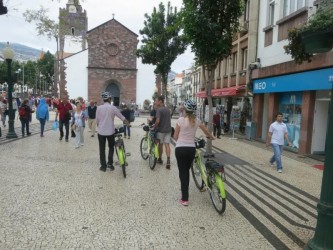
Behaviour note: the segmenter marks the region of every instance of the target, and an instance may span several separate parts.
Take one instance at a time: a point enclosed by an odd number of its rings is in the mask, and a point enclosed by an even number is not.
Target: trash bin
[[[247,122],[245,130],[245,134],[247,139],[249,140],[257,138],[256,137],[256,123],[254,122]]]

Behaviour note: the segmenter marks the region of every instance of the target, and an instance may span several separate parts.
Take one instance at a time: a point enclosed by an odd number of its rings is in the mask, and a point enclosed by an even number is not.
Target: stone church
[[[86,11],[82,10],[79,0],[69,0],[65,8],[59,10],[61,16],[65,16],[67,21],[60,26],[63,31],[60,30],[60,50],[62,57],[60,57],[60,87],[60,93],[67,94],[71,99],[80,96],[89,101],[101,102],[100,93],[104,91],[108,91],[112,94],[114,106],[119,106],[121,102],[130,103],[136,103],[137,67],[136,51],[138,42],[138,36],[114,18],[88,31],[86,30],[87,24],[87,18]],[[89,48],[85,48],[87,42]]]

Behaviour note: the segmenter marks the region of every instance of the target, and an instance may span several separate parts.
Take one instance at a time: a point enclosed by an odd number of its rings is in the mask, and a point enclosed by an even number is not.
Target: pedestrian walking
[[[76,110],[73,116],[73,119],[71,123],[72,125],[73,123],[72,128],[75,132],[76,133],[75,142],[75,147],[77,150],[80,146],[84,146],[84,136],[85,122],[86,118],[85,113],[82,109],[82,104],[79,102],[77,102],[76,106]]]
[[[41,126],[40,137],[44,137],[44,132],[46,121],[49,121],[49,106],[46,102],[45,98],[41,98],[40,101],[39,105],[36,112],[36,116],[37,120],[39,120]]]
[[[6,128],[6,116],[8,112],[7,107],[7,103],[4,98],[5,97],[0,96],[0,104],[1,116],[1,120],[4,128],[5,126]]]
[[[21,122],[21,128],[22,136],[25,136],[25,132],[27,135],[31,135],[30,131],[29,130],[29,124],[31,121],[32,115],[31,117],[32,111],[29,105],[29,100],[27,99],[25,99],[22,103],[19,109],[19,118]]]
[[[217,134],[217,138],[220,139],[221,131],[221,119],[220,114],[218,110],[216,110],[216,112],[213,116],[213,133],[215,137]]]
[[[188,205],[189,191],[190,168],[192,166],[195,155],[195,143],[194,141],[196,132],[198,127],[203,131],[207,138],[214,139],[216,138],[211,135],[205,126],[195,115],[196,110],[197,106],[195,102],[191,100],[186,100],[184,103],[184,116],[179,118],[177,122],[173,138],[177,141],[176,142],[175,154],[179,171],[179,177],[181,185],[181,198],[179,201],[182,205],[186,206]]]
[[[276,121],[274,122],[270,125],[268,134],[266,142],[266,146],[272,145],[273,151],[274,153],[269,162],[272,168],[275,161],[277,166],[277,172],[282,173],[283,166],[282,165],[281,156],[285,140],[287,140],[289,146],[291,146],[291,142],[289,141],[288,132],[286,124],[282,122],[283,116],[281,112],[278,112],[276,116]]]
[[[97,105],[96,107],[95,102],[91,101],[90,104],[87,109],[88,111],[88,125],[89,129],[91,132],[91,137],[93,137],[95,136],[96,128],[96,115]]]
[[[113,163],[114,148],[115,140],[114,136],[115,130],[114,120],[115,116],[116,116],[126,124],[129,125],[129,123],[121,113],[115,106],[111,105],[111,96],[109,92],[102,92],[101,96],[104,102],[104,104],[97,107],[96,116],[96,122],[98,129],[99,152],[100,158],[100,163],[101,165],[100,170],[105,172],[108,166],[113,172],[114,168]],[[106,162],[105,149],[106,141],[108,141],[109,152],[108,153],[108,162]]]
[[[165,107],[164,102],[164,98],[163,96],[159,96],[155,98],[155,102],[158,108],[157,107],[156,114],[156,120],[154,126],[153,124],[153,129],[157,132],[156,137],[159,141],[159,157],[156,163],[163,164],[162,156],[163,152],[163,145],[165,145],[165,152],[167,156],[167,160],[166,167],[168,169],[170,169],[170,153],[171,153],[170,149],[171,131],[172,133],[171,122],[171,114],[169,108]]]
[[[123,107],[123,111],[122,109],[121,114],[125,117],[128,122],[129,120],[129,125],[124,124],[124,138],[126,138],[128,133],[128,139],[130,139],[131,133],[130,125],[130,121],[131,111],[126,104]]]
[[[57,121],[59,116],[59,127],[60,135],[59,140],[62,140],[64,136],[63,126],[64,127],[65,125],[65,141],[68,142],[69,132],[69,124],[72,116],[71,111],[72,113],[72,106],[69,102],[67,98],[68,97],[64,97],[60,103],[57,106],[55,121]]]

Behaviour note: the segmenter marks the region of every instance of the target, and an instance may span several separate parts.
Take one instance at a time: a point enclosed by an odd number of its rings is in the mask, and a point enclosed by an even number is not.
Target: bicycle
[[[149,159],[148,161],[150,169],[154,169],[156,165],[157,159],[159,158],[158,143],[155,142],[155,132],[151,130],[149,126],[142,123],[143,129],[146,133],[145,134],[141,140],[140,145],[140,152],[143,159],[145,160]]]
[[[120,127],[115,129],[115,135],[114,133],[115,141],[115,147],[116,153],[119,163],[120,167],[121,166],[124,178],[126,178],[126,166],[128,165],[126,161],[126,154],[124,142],[122,138],[122,133],[124,132],[124,128],[122,127]]]
[[[203,163],[200,149],[205,147],[205,140],[201,138],[201,139],[195,141],[196,149],[195,157],[194,162],[191,168],[192,175],[196,186],[200,191],[205,191],[208,189],[210,196],[212,202],[215,209],[219,214],[224,214],[226,207],[226,192],[224,186],[225,176],[225,172],[224,165],[217,162],[213,160],[208,156],[206,161],[207,162]]]

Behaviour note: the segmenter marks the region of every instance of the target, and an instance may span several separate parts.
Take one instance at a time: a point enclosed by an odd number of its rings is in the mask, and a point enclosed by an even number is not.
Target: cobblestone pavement
[[[272,153],[270,149],[255,146],[241,139],[235,140],[225,137],[213,142],[213,150],[218,160],[225,162],[227,178],[226,187],[228,199],[226,213],[220,217],[214,209],[207,192],[198,192],[192,179],[190,185],[190,203],[188,207],[184,207],[177,202],[180,196],[180,182],[172,145],[171,170],[167,170],[164,165],[157,165],[153,172],[148,166],[148,162],[142,159],[139,152],[139,144],[144,131],[138,126],[146,120],[140,117],[133,123],[131,139],[125,139],[126,150],[132,154],[128,157],[127,178],[123,178],[121,169],[117,165],[115,171],[99,172],[98,140],[96,136],[91,138],[86,127],[84,146],[74,150],[74,140],[67,142],[58,140],[59,132],[50,130],[51,121],[43,139],[39,137],[39,125],[33,120],[33,135],[8,142],[4,139],[6,131],[0,141],[0,157],[1,161],[0,174],[0,249],[195,249],[302,249],[313,235],[316,222],[316,205],[319,196],[322,176],[323,172],[310,166],[317,163],[313,160],[300,160],[296,157],[289,157],[288,153],[283,156],[284,172],[280,174],[268,165],[268,160]]]

